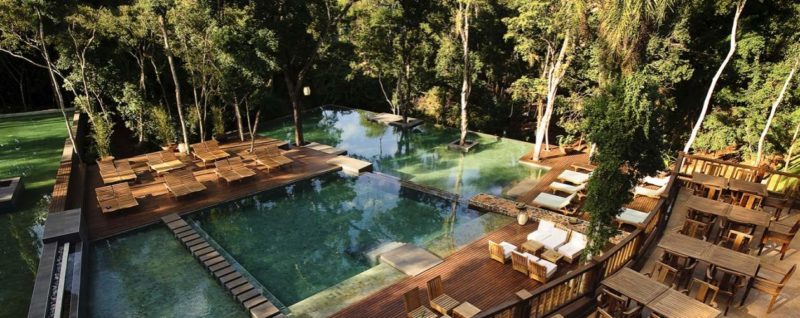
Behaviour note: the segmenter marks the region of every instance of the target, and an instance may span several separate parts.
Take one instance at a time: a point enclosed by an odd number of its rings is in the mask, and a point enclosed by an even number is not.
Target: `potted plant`
[[[169,114],[163,108],[154,108],[151,113],[152,125],[152,129],[156,137],[161,143],[161,148],[164,150],[174,150],[175,146],[174,144],[175,136],[175,132],[173,128]]]

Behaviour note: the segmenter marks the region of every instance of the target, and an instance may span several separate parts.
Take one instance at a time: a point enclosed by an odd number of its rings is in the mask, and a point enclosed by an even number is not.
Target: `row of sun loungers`
[[[97,161],[99,172],[104,184],[110,184],[120,182],[124,182],[136,180],[137,177],[127,160],[123,160],[115,161],[111,160],[103,161],[99,160]]]
[[[108,213],[132,207],[138,206],[138,202],[133,196],[128,183],[123,182],[107,186],[101,187],[95,189],[98,201],[99,204],[103,213]]]

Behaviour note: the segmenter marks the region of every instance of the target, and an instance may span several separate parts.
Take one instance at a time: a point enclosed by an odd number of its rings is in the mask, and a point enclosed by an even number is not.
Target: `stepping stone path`
[[[339,155],[343,155],[347,154],[347,151],[343,149],[336,148],[328,145],[322,144],[316,142],[307,143],[304,147],[312,149],[323,152],[328,154]]]
[[[174,212],[161,218],[175,236],[216,279],[233,297],[237,301],[249,312],[252,318],[285,317],[275,305],[270,302],[267,298],[234,267],[184,220]]]

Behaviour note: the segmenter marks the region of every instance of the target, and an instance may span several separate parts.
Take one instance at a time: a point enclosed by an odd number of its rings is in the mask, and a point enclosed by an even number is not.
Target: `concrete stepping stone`
[[[443,261],[439,257],[424,249],[411,244],[406,244],[402,246],[385,253],[380,256],[380,261],[389,265],[397,269],[410,276],[415,276],[441,263]]]

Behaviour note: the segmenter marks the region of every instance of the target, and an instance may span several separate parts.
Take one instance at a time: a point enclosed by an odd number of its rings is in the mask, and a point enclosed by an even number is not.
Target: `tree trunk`
[[[260,116],[261,108],[260,106],[259,108],[255,116],[257,116],[256,117],[254,121],[253,126],[251,130],[251,139],[249,151],[252,153],[254,150],[254,146],[256,138],[256,133],[258,126]]]
[[[758,145],[757,158],[756,156],[755,166],[759,165],[763,155],[763,145],[769,130],[772,121],[776,112],[778,106],[782,100],[787,89],[795,73],[799,63],[796,62],[785,81],[779,94],[777,98],[773,104],[771,108],[770,114],[765,125],[764,129],[761,134],[759,140]]]
[[[382,82],[382,79],[380,75],[378,75],[378,82],[382,93],[386,101],[389,105],[392,113],[396,115],[397,113],[395,106],[392,102],[387,93]]]
[[[734,55],[736,48],[736,33],[738,25],[738,21],[747,0],[740,0],[737,4],[736,10],[731,31],[729,52],[717,71],[713,78],[706,95],[701,112],[693,128],[689,138],[683,150],[684,153],[688,153],[701,127],[709,107],[710,102],[715,86],[726,66]]]
[[[235,93],[234,96],[234,101],[233,106],[235,111],[235,115],[237,123],[238,130],[240,138],[240,141],[244,141],[245,139],[244,135],[242,118],[237,97]]]
[[[59,86],[47,48],[44,36],[44,30],[41,12],[37,9],[36,11],[38,20],[38,28],[39,26],[38,34],[41,47],[40,49],[45,61],[47,68],[50,81],[56,96],[56,100],[63,117],[70,142],[73,147],[73,153],[77,156],[79,161],[82,161],[81,155],[79,150],[79,146],[76,142],[72,129],[72,125],[66,113],[64,99]]]
[[[142,56],[137,59],[137,64],[139,67],[140,71],[139,86],[141,95],[143,99],[146,98],[146,82],[144,61],[144,57]],[[141,106],[138,113],[139,121],[137,125],[137,129],[139,133],[138,143],[141,144],[144,142],[144,134],[145,136],[144,127],[144,113],[145,115],[144,105]]]
[[[304,145],[304,140],[302,126],[301,112],[302,106],[299,88],[302,84],[302,80],[300,77],[296,83],[289,77],[288,70],[285,70],[284,76],[292,106],[293,116],[293,122],[295,133],[295,145],[300,146]]]
[[[176,105],[182,132],[183,141],[185,145],[185,151],[188,155],[190,151],[189,146],[186,126],[182,112],[180,84],[178,79],[177,72],[175,67],[171,50],[169,44],[168,37],[166,32],[164,18],[163,16],[158,16],[160,27],[164,42],[164,48],[168,61],[175,88]]]
[[[785,162],[784,171],[788,171],[790,166],[791,159],[793,154],[794,147],[799,133],[800,133],[800,121],[799,121],[795,129],[790,145],[787,156],[786,155]]]
[[[190,75],[192,86],[193,101],[197,115],[198,124],[200,136],[200,141],[204,141],[206,135],[204,131],[204,118],[203,113],[200,106],[200,101],[198,97],[197,88],[195,82],[195,78],[193,70]]]
[[[469,57],[469,28],[470,2],[466,2],[466,4],[459,2],[459,14],[462,20],[460,32],[462,42],[463,74],[461,96],[461,113],[460,136],[459,145],[463,147],[465,145],[468,126],[467,111],[468,103],[468,99],[471,92],[471,69]]]
[[[547,100],[545,111],[537,127],[536,136],[532,160],[538,162],[540,158],[543,140],[549,126],[549,122],[552,117],[557,90],[559,84],[562,79],[569,64],[569,60],[566,56],[569,48],[569,41],[570,35],[568,32],[564,38],[558,57],[554,62],[554,64],[549,68]]]

